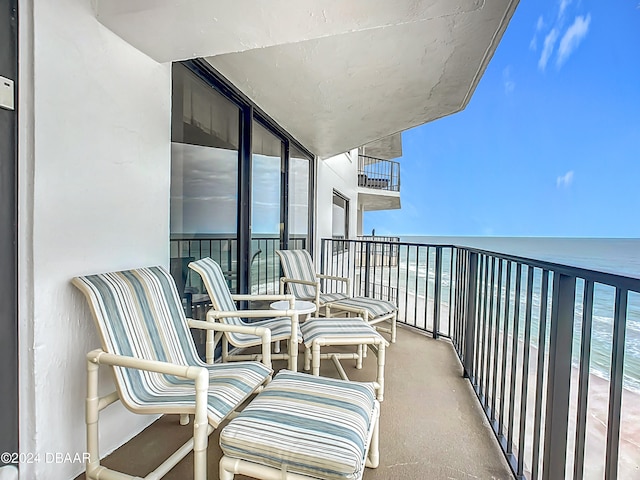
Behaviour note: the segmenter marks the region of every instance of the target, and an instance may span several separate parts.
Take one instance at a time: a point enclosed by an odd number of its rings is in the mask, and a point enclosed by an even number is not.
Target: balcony
[[[634,341],[640,316],[640,279],[459,246],[406,243],[401,241],[324,239],[319,257],[323,274],[352,277],[354,293],[397,301],[401,326],[397,343],[387,350],[385,398],[381,415],[381,466],[365,473],[364,479],[482,478],[517,479],[596,478],[634,478],[640,465],[640,448],[638,444],[638,396],[634,372],[640,364]],[[154,455],[181,443],[191,430],[179,426],[176,417],[164,417],[106,459],[105,465],[127,465],[143,476],[155,465]],[[220,454],[215,433],[210,439],[209,469],[214,479]],[[352,380],[369,380],[376,363],[369,360],[361,371],[346,367]],[[165,478],[191,478],[189,456]],[[324,362],[322,375],[338,376],[331,362]]]
[[[364,210],[379,210],[396,209],[400,208],[400,164],[395,161],[377,158],[360,154],[358,158],[358,201],[362,206]]]
[[[376,470],[366,469],[363,480],[428,479],[492,479],[507,480],[513,478],[478,404],[472,389],[462,375],[462,368],[449,342],[436,340],[410,328],[399,328],[397,343],[387,349],[385,380],[385,398],[381,405],[380,446],[381,464]],[[142,476],[146,475],[192,434],[192,425],[184,427],[179,425],[178,416],[166,415],[108,457],[102,464]],[[361,370],[356,370],[350,362],[344,361],[345,370],[352,380],[370,381],[375,375],[375,359],[371,354]],[[218,464],[221,454],[218,444],[218,429],[209,438],[208,474],[211,480],[218,479]],[[192,455],[189,455],[165,476],[165,480],[185,480],[193,477]],[[331,361],[322,362],[321,374],[337,378],[337,372]],[[285,367],[284,362],[274,362],[275,369]],[[243,476],[235,476],[239,480],[248,478]],[[84,480],[85,476],[81,475],[76,480]]]

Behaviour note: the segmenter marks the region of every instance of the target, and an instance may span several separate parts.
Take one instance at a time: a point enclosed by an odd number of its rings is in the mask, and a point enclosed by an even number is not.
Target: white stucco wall
[[[354,238],[357,234],[357,201],[358,197],[357,188],[357,149],[353,149],[349,154],[342,154],[323,160],[318,160],[317,165],[316,199],[317,203],[316,218],[316,240],[315,251],[320,252],[322,238],[330,238],[332,234],[332,208],[333,190],[337,191],[349,200],[349,237]]]
[[[21,69],[20,119],[20,309],[21,453],[80,453],[85,452],[84,401],[86,384],[85,353],[100,345],[83,296],[68,283],[73,276],[145,265],[168,263],[170,164],[170,64],[158,64],[109,31],[95,19],[90,0],[20,0]],[[146,426],[151,418],[131,414],[118,404],[105,411],[101,439],[102,454],[113,449]],[[81,463],[40,463],[21,466],[21,479],[70,480],[84,469]],[[108,377],[103,377],[103,392],[112,390]]]

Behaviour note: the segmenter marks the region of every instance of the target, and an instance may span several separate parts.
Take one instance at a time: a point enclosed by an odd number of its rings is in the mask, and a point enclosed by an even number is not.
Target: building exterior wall
[[[349,200],[349,236],[353,238],[357,233],[357,204],[358,200],[357,185],[357,148],[350,152],[342,154],[323,160],[318,160],[317,169],[316,200],[317,204],[316,215],[316,239],[315,251],[320,253],[321,238],[332,238],[332,206],[334,189]]]
[[[0,272],[0,427],[0,452],[18,452],[18,344],[17,313],[17,251],[16,247],[17,225],[16,185],[17,125],[17,111],[0,108],[0,263],[1,267]],[[17,82],[17,19],[16,12],[17,2],[13,0],[1,0],[0,6],[0,75]],[[0,472],[6,462],[0,459]]]
[[[20,176],[20,314],[21,452],[74,454],[85,452],[84,402],[86,379],[85,354],[100,345],[85,299],[68,282],[77,275],[155,264],[168,265],[170,162],[170,65],[154,62],[97,22],[89,0],[20,0],[20,49],[21,83],[20,107],[25,113],[20,122],[19,172]],[[111,451],[146,426],[153,419],[129,413],[121,405],[110,406],[102,416],[101,454]],[[85,468],[81,463],[41,463],[21,466],[21,479],[72,479]],[[105,370],[101,387],[104,394],[114,388]]]

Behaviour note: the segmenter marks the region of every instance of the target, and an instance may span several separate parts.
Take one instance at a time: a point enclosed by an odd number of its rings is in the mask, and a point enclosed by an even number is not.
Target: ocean
[[[406,236],[400,238],[403,242],[465,246],[500,253],[578,267],[640,279],[640,239],[572,238],[560,238],[542,237],[538,238],[516,237],[448,237]],[[594,301],[590,369],[592,374],[605,379],[609,378],[613,336],[614,288],[596,283],[594,290]],[[628,300],[625,348],[624,387],[635,392],[640,392],[640,293],[630,292]],[[574,332],[573,353],[574,365],[578,366],[581,329],[581,301],[577,300]],[[422,271],[414,272],[420,277],[435,277],[432,261],[429,267],[430,271],[426,272],[425,262],[419,262]],[[534,310],[540,305],[540,294],[534,291],[533,302]],[[450,274],[448,262],[443,262],[443,278],[448,278]],[[583,283],[578,280],[576,298],[581,299]],[[537,343],[537,326],[534,319],[532,343]],[[534,285],[540,280],[534,277]]]

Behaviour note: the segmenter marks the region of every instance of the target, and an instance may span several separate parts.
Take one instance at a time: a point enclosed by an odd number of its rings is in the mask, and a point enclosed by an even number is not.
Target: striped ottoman
[[[354,297],[352,298],[340,299],[327,304],[326,309],[326,317],[338,316],[345,312],[349,313],[353,313],[364,318],[372,325],[376,325],[377,330],[390,334],[391,343],[395,343],[396,339],[397,307],[392,303],[388,301],[366,297]],[[385,328],[378,325],[378,324],[386,321],[390,321],[390,328]]]
[[[223,454],[220,464],[220,480],[232,480],[235,474],[241,474],[261,479],[361,479],[365,466],[373,468],[378,467],[378,427],[379,405],[372,385],[316,376],[284,370],[278,373],[270,384],[235,418],[220,433],[220,443]]]
[[[301,330],[305,349],[304,358],[305,362],[304,366],[305,370],[312,370],[313,375],[319,375],[321,359],[332,359],[342,379],[349,380],[340,361],[346,359],[356,359],[356,368],[362,368],[362,360],[365,355],[367,347],[371,348],[377,358],[377,368],[376,379],[373,384],[377,392],[377,399],[382,402],[384,391],[384,373],[386,340],[369,323],[358,317],[350,318],[312,318],[304,322],[301,326]],[[329,346],[351,346],[357,347],[356,353],[334,352],[321,353],[321,348]]]

